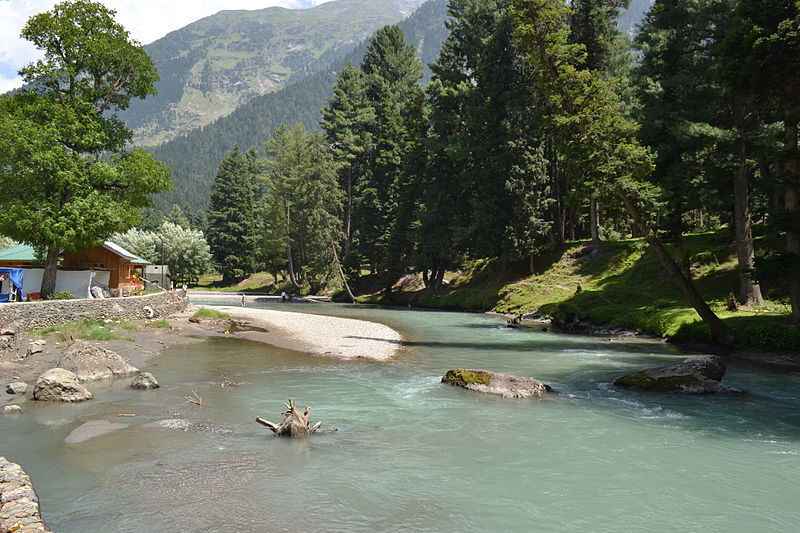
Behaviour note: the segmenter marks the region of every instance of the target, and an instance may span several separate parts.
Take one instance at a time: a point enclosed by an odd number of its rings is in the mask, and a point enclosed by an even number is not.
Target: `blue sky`
[[[260,9],[272,6],[280,6],[290,8],[310,8],[326,0],[107,0],[99,0],[102,4],[117,11],[117,20],[130,32],[132,37],[145,45],[194,21],[222,10],[233,9]],[[56,4],[56,0],[0,0],[0,94],[22,85],[16,72],[24,65],[39,58],[39,53],[30,43],[19,38],[20,31],[30,16],[50,9]]]

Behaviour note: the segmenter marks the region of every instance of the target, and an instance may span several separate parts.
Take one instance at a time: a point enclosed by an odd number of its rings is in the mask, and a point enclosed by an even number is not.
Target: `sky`
[[[117,11],[116,20],[128,30],[132,38],[143,44],[147,44],[195,21],[223,10],[245,9],[252,10],[275,6],[290,8],[310,8],[327,0],[99,0],[107,7]],[[38,13],[50,10],[57,2],[53,0],[0,0],[0,94],[21,86],[22,82],[17,73],[21,67],[41,57],[39,51],[28,42],[19,37],[20,31],[30,17]]]

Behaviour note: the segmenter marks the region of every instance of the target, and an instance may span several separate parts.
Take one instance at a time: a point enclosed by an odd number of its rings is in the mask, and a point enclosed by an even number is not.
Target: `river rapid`
[[[626,342],[505,327],[504,320],[486,315],[339,305],[274,305],[270,308],[346,316],[382,322],[400,331],[407,342],[391,362],[337,361],[232,338],[214,338],[195,344],[172,347],[142,368],[155,374],[162,388],[148,392],[127,389],[128,379],[90,385],[96,399],[73,405],[26,402],[21,418],[0,417],[0,454],[22,465],[34,480],[48,526],[58,533],[173,532],[376,532],[387,531],[473,532],[668,532],[795,532],[800,521],[797,499],[800,462],[800,374],[730,364],[724,383],[748,391],[742,396],[690,396],[642,394],[615,388],[610,382],[628,371],[670,363],[687,355],[676,348],[653,342]],[[486,369],[539,378],[555,390],[543,400],[508,400],[453,388],[438,382],[445,371],[454,367]],[[276,439],[253,419],[257,416],[280,422],[283,402],[290,398],[313,406],[312,421],[322,420],[324,432],[305,440]],[[129,427],[76,444],[63,442],[74,428],[90,420],[121,422]],[[199,423],[190,431],[145,427],[163,419],[184,419]],[[204,400],[205,407],[192,406],[182,399],[194,391]],[[248,384],[221,388],[224,379]],[[137,417],[117,418],[117,413],[136,413]]]

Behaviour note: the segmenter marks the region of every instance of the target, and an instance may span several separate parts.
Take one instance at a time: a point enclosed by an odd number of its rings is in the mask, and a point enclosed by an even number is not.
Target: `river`
[[[408,342],[392,362],[342,361],[289,351],[239,339],[215,338],[196,344],[173,347],[147,365],[163,386],[151,392],[126,389],[127,380],[91,385],[96,399],[72,405],[26,402],[21,419],[0,418],[0,454],[22,465],[34,480],[48,525],[57,533],[174,532],[377,532],[386,531],[477,532],[664,532],[668,531],[795,532],[800,522],[797,500],[800,466],[800,374],[752,368],[743,363],[730,366],[724,382],[748,392],[740,396],[689,396],[645,394],[616,389],[610,382],[628,371],[672,362],[687,355],[674,347],[652,342],[626,342],[505,327],[501,319],[479,314],[329,305],[287,305],[278,308],[370,319],[396,328]],[[445,371],[453,367],[482,368],[542,379],[555,390],[543,400],[508,400],[453,388],[438,382]],[[301,441],[275,438],[253,420],[257,416],[280,422],[283,402],[290,398],[313,406],[312,419],[337,428]],[[100,419],[126,423],[130,426],[76,445],[64,444],[65,437],[83,422]],[[183,418],[203,423],[210,431],[162,430],[143,426],[167,418]],[[205,400],[202,409],[182,400],[194,391]],[[247,385],[220,388],[223,377]],[[116,418],[116,413],[137,413],[136,418]]]

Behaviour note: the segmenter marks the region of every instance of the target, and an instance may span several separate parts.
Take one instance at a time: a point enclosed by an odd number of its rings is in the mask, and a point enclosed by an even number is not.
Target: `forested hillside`
[[[173,191],[155,197],[156,206],[165,211],[175,204],[195,210],[204,210],[207,205],[211,182],[223,155],[235,145],[245,149],[252,146],[260,147],[280,124],[300,123],[313,130],[317,129],[320,118],[320,109],[331,94],[331,89],[338,73],[349,62],[359,64],[366,48],[365,41],[316,72],[303,76],[279,91],[254,98],[230,114],[205,127],[197,129],[151,150],[158,159],[165,162],[173,171]],[[414,47],[423,64],[431,63],[439,53],[441,43],[448,33],[444,24],[447,0],[430,0],[399,24]]]
[[[273,92],[284,86],[295,72],[308,73],[308,65],[317,61],[328,62],[364,39],[380,27],[400,20],[424,0],[337,0],[310,9],[296,10],[274,7],[252,11],[223,11],[195,22],[146,46],[146,50],[153,59],[161,78],[157,85],[159,95],[143,100],[137,100],[120,116],[133,131],[138,145],[155,145],[214,121],[256,96]]]

